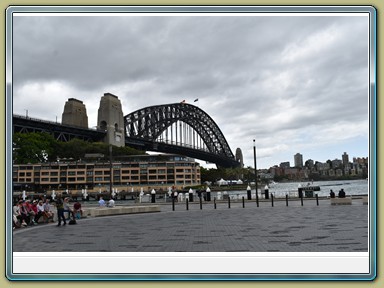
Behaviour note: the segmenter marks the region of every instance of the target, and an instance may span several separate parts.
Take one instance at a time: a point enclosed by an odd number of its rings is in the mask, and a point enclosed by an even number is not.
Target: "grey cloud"
[[[368,67],[367,20],[357,17],[14,17],[14,91],[25,91],[26,84],[59,82],[82,100],[96,102],[104,92],[111,92],[119,96],[124,104],[125,114],[145,106],[199,99],[198,105],[218,123],[230,143],[237,143],[237,138],[252,135],[263,135],[268,138],[283,131],[299,132],[312,125],[337,125],[340,121],[363,122],[367,119],[368,103],[367,98],[368,86],[367,79]],[[14,93],[15,103],[20,103],[26,94]],[[267,147],[265,151],[279,151],[281,148]]]

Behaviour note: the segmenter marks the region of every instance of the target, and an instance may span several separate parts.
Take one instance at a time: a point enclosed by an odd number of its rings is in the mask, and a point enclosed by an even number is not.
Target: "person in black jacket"
[[[341,198],[345,198],[345,193],[344,189],[341,189],[338,194],[338,197]]]
[[[56,201],[56,205],[58,216],[58,222],[57,226],[61,226],[61,220],[63,220],[63,225],[66,225],[66,220],[64,216],[64,205],[63,201],[61,197],[61,195],[59,195]]]

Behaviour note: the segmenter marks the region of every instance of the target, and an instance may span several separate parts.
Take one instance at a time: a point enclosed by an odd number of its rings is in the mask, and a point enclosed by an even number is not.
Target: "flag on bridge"
[[[193,101],[196,102],[199,100],[199,99],[198,98]]]

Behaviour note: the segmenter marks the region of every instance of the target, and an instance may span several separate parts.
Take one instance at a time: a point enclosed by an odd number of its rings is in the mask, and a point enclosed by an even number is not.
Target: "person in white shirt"
[[[115,207],[115,201],[111,198],[108,203],[108,207],[112,207],[111,208]]]
[[[46,199],[44,205],[43,203],[44,211],[44,215],[43,215],[46,222],[47,224],[51,218],[53,223],[53,221],[54,213],[51,208],[50,204],[50,200],[48,199]]]
[[[35,219],[34,219],[37,224],[38,222],[40,218],[40,217],[44,216],[44,209],[43,202],[44,201],[40,200],[37,202],[36,209],[37,211],[36,212]],[[36,202],[36,200],[34,200],[33,203],[34,205]]]

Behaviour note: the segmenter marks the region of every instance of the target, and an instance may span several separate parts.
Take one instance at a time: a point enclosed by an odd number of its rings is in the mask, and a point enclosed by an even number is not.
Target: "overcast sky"
[[[242,148],[245,166],[253,166],[253,139],[257,139],[257,168],[266,168],[288,161],[293,165],[294,154],[302,153],[304,161],[308,159],[323,162],[339,158],[345,151],[352,157],[368,157],[369,114],[368,17],[346,16],[245,16],[225,17],[201,16],[123,17],[67,16],[56,17],[39,16],[13,17],[13,113],[34,117],[54,121],[60,121],[67,98],[75,98],[83,101],[86,106],[90,128],[97,125],[97,112],[101,97],[107,92],[117,95],[122,102],[124,115],[147,106],[179,102],[183,100],[200,108],[210,115],[220,128],[234,153],[237,147]]]

